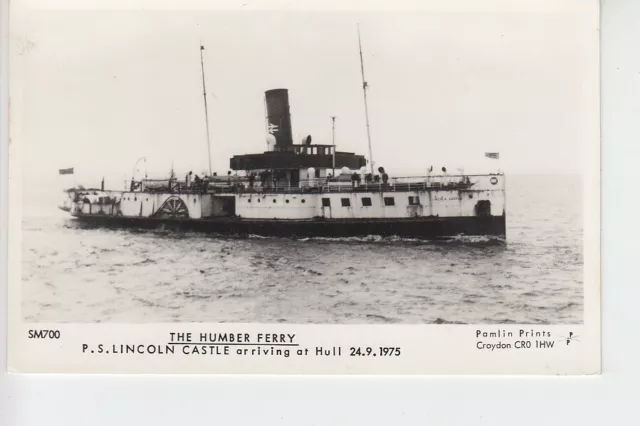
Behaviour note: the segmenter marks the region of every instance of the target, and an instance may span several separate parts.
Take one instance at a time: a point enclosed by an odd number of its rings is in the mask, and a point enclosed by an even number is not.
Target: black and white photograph
[[[569,11],[431,11],[287,11],[283,10],[153,11],[39,11],[30,13],[11,41],[19,76],[13,87],[22,107],[11,112],[20,127],[11,130],[21,149],[21,313],[25,322],[100,323],[206,322],[223,323],[366,324],[580,324],[584,321],[584,245],[586,149],[592,114],[590,75],[593,60],[592,23]]]
[[[553,2],[481,3],[458,0],[448,5],[436,1],[350,8],[312,3],[214,6],[199,9],[24,7],[12,10],[11,51],[9,306],[14,369],[35,372],[360,374],[469,373],[581,374],[599,372],[599,64],[597,3]],[[179,357],[209,355],[187,363]]]

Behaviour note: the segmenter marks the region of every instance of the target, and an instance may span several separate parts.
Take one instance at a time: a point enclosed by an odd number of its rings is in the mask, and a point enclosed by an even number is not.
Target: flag
[[[499,153],[497,152],[486,152],[485,155],[485,157],[495,159],[499,159]]]
[[[59,174],[61,175],[74,174],[74,168],[72,167],[73,168],[59,169]]]

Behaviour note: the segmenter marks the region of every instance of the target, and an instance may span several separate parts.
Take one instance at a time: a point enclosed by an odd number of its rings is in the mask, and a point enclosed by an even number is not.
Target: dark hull
[[[374,235],[426,239],[446,238],[460,235],[479,236],[505,236],[505,216],[471,217],[433,217],[402,219],[363,219],[347,220],[341,219],[297,220],[251,220],[235,218],[195,219],[179,219],[85,215],[77,217],[78,224],[95,227],[158,229],[203,232],[238,235],[253,235],[287,237],[348,237]]]

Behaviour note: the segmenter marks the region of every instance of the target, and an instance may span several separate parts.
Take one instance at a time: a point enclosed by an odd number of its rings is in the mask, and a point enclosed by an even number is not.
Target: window
[[[287,200],[285,200],[286,203],[290,203],[289,202],[288,198]]]
[[[384,205],[387,206],[394,206],[395,204],[395,199],[392,197],[384,197]]]
[[[419,205],[420,203],[419,197],[417,196],[410,196],[408,197],[409,205]]]
[[[370,206],[372,205],[371,198],[367,197],[363,197],[362,200],[362,206]]]
[[[276,203],[276,199],[273,199],[273,203]]]
[[[322,198],[322,207],[331,207],[331,205],[330,198]]]
[[[318,168],[319,169],[315,169],[315,177],[318,178],[320,177],[320,169]]]
[[[342,207],[349,207],[351,206],[349,198],[341,198],[341,203]]]
[[[301,203],[305,203],[306,201],[307,200],[303,199],[302,198]]]

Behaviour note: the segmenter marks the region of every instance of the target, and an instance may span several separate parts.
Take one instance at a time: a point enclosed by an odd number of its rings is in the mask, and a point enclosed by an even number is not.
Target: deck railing
[[[404,192],[434,190],[454,190],[467,189],[473,186],[479,177],[484,177],[489,175],[435,175],[431,176],[398,177],[390,178],[387,182],[377,181],[361,181],[341,179],[314,178],[300,181],[296,184],[284,180],[267,182],[251,181],[246,177],[231,176],[223,180],[192,182],[188,183],[175,180],[147,180],[134,183],[131,187],[134,191],[147,192],[198,193],[345,193],[378,191],[379,192]],[[499,176],[497,173],[490,176]]]

